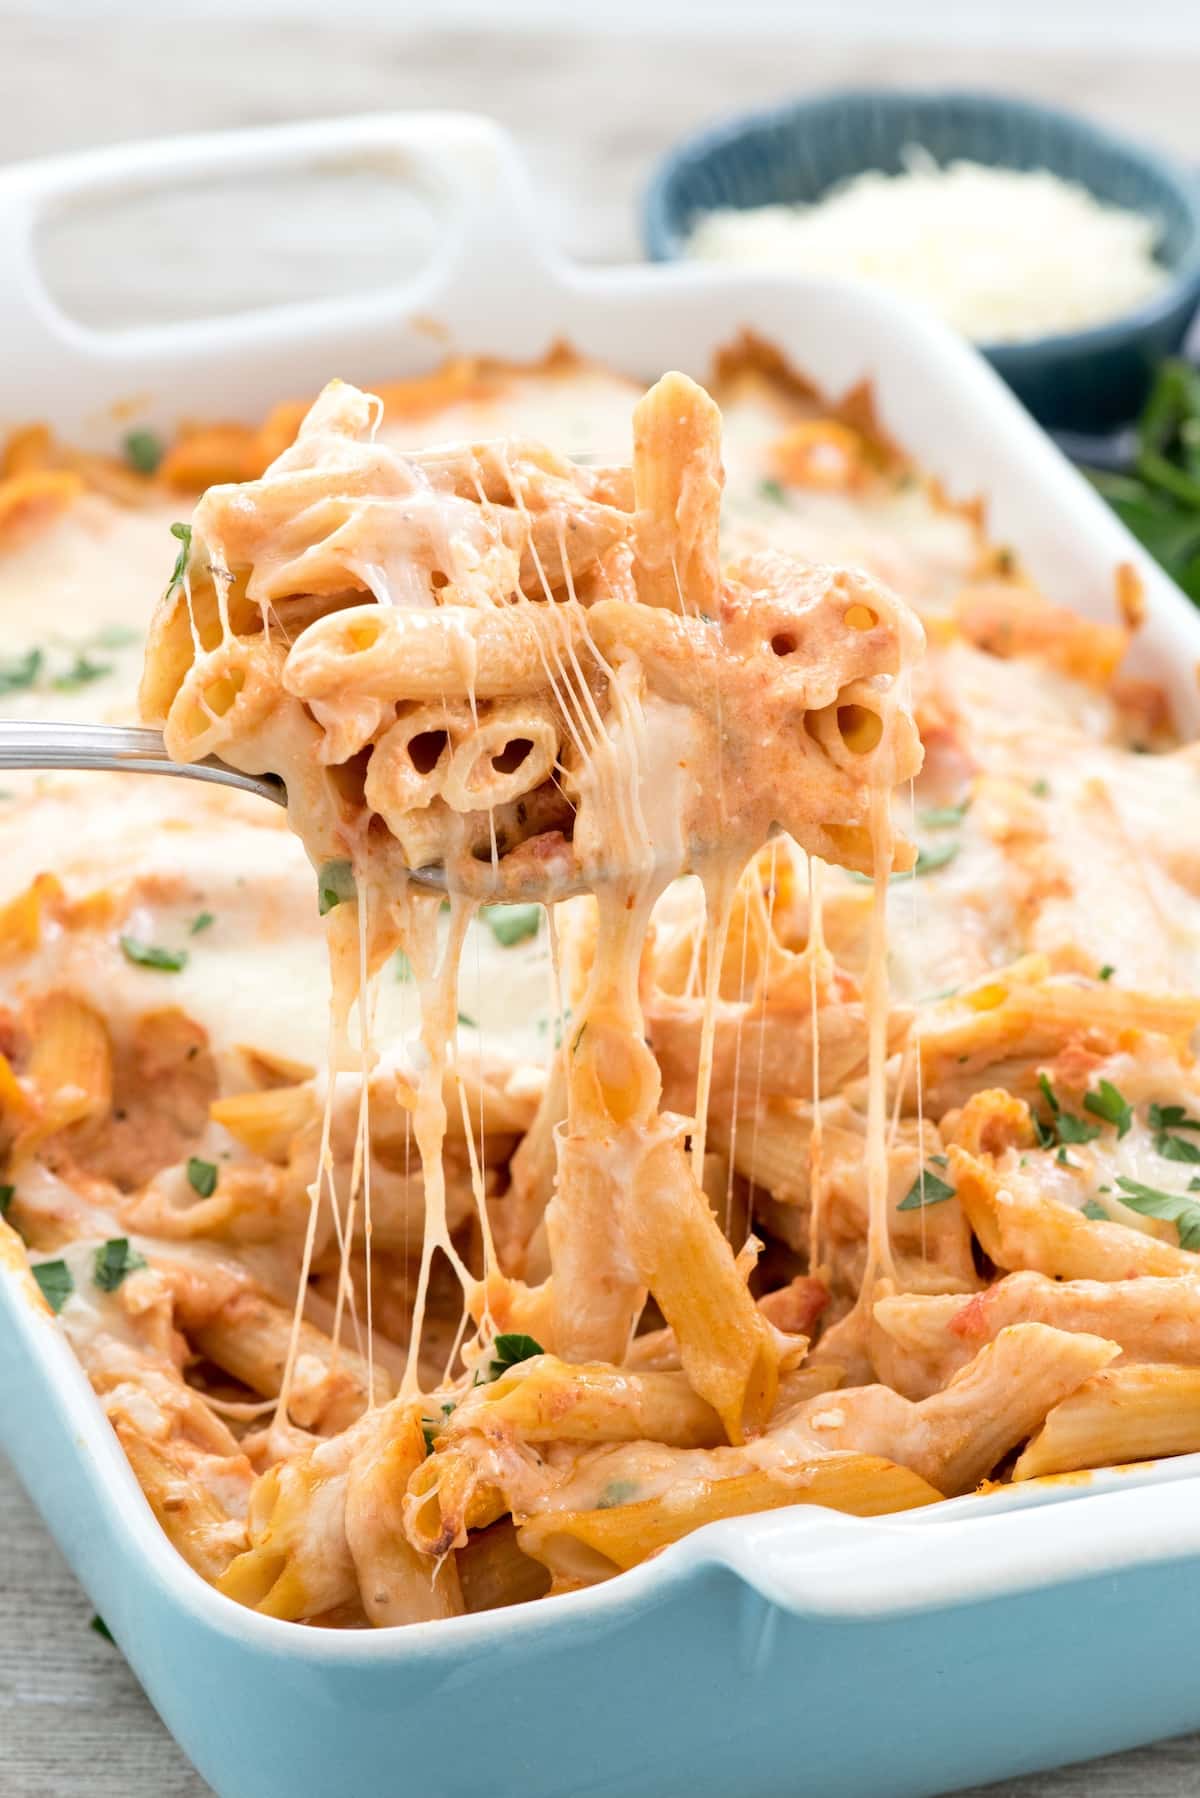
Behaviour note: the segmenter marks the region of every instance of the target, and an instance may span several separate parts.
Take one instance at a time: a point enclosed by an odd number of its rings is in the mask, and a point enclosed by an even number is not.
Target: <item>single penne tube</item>
[[[140,1429],[129,1409],[123,1406],[109,1410],[111,1422],[132,1469],[160,1526],[184,1559],[210,1583],[218,1583],[245,1544],[245,1529],[240,1520],[229,1515],[211,1490],[199,1481],[171,1449]]]
[[[353,693],[387,700],[510,699],[538,695],[550,686],[548,663],[554,647],[543,641],[542,607],[521,604],[502,610],[455,606],[419,611],[369,605],[330,613],[311,624],[293,644],[281,676],[286,690],[305,701],[337,699]],[[582,614],[570,606],[555,607],[556,632],[578,636]]]
[[[275,1301],[254,1291],[243,1290],[193,1325],[183,1318],[183,1326],[193,1344],[213,1362],[264,1398],[277,1398],[282,1390],[292,1333],[292,1313]],[[369,1399],[366,1361],[348,1346],[338,1346],[315,1326],[302,1319],[289,1405],[292,1416],[304,1427],[327,1432],[342,1430],[361,1414]],[[378,1364],[373,1371],[375,1400],[380,1403],[391,1396],[391,1379]]]
[[[477,1388],[457,1408],[446,1427],[449,1437],[461,1429],[492,1428],[502,1423],[525,1441],[563,1440],[609,1442],[651,1439],[676,1448],[715,1446],[726,1439],[721,1421],[712,1407],[692,1390],[682,1372],[637,1372],[604,1364],[570,1364],[547,1355],[529,1358],[488,1385]]]
[[[319,1102],[312,1082],[230,1095],[217,1099],[210,1106],[210,1117],[246,1148],[272,1162],[285,1163],[294,1138],[319,1115]]]
[[[347,1475],[344,1524],[346,1539],[355,1568],[363,1607],[372,1625],[383,1627],[460,1615],[464,1607],[454,1556],[437,1563],[411,1547],[403,1531],[403,1499],[409,1479],[426,1457],[418,1400],[397,1416],[393,1433],[371,1439],[351,1460]]]
[[[705,391],[681,373],[665,374],[640,400],[634,411],[633,478],[637,514],[635,575],[639,600],[645,605],[714,616],[720,611],[721,582],[718,535],[724,476],[720,458],[721,422],[719,409]]]
[[[550,1578],[543,1564],[524,1553],[519,1546],[515,1527],[510,1518],[503,1518],[485,1529],[472,1532],[465,1545],[455,1556],[465,1611],[472,1613],[529,1602],[545,1596],[550,1586]]]
[[[778,1353],[770,1325],[756,1307],[732,1251],[692,1175],[680,1138],[665,1134],[640,1157],[623,1204],[625,1240],[632,1263],[655,1298],[678,1343],[682,1367],[693,1390],[707,1400],[721,1418],[731,1443],[739,1443],[761,1430],[774,1405],[778,1378]]]
[[[1163,1365],[1135,1365],[1104,1369],[1049,1412],[1042,1426],[1016,1462],[1012,1477],[1017,1481],[1099,1467],[1149,1460],[1200,1451],[1200,1368]]]
[[[1014,1177],[1001,1178],[991,1167],[958,1148],[951,1148],[949,1159],[958,1199],[984,1251],[1000,1269],[1011,1270],[1029,1269],[1058,1279],[1118,1280],[1137,1275],[1175,1276],[1200,1273],[1200,1256],[1119,1224],[1091,1219],[1063,1204],[1043,1197]]]
[[[112,1105],[113,1077],[113,1054],[106,1024],[90,1006],[68,992],[51,992],[35,1002],[31,1017],[32,1044],[25,1076],[36,1100],[33,1114],[15,1136],[12,1153],[18,1163],[49,1137],[70,1126],[107,1115]]]
[[[860,1516],[891,1514],[938,1502],[942,1495],[918,1475],[881,1457],[855,1454],[833,1455],[797,1462],[778,1472],[753,1471],[723,1479],[686,1479],[653,1499],[585,1511],[548,1511],[525,1520],[516,1533],[522,1551],[545,1564],[559,1588],[590,1584],[628,1569],[708,1522],[801,1504],[815,1504]]]

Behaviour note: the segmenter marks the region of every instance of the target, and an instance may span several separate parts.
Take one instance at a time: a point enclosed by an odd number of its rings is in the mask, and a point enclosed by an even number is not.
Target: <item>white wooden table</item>
[[[189,30],[177,5],[127,0],[125,11],[69,0],[51,13],[37,0],[20,9],[0,0],[0,161],[140,136],[387,108],[450,106],[489,111],[516,131],[547,197],[549,226],[573,253],[607,260],[637,254],[634,200],[656,153],[680,134],[714,115],[787,97],[799,89],[848,82],[1005,86],[1064,101],[1200,159],[1200,22],[1193,43],[1144,55],[1106,39],[1104,53],[1046,51],[1031,55],[962,43],[956,48],[888,43],[873,33],[860,42],[827,43],[770,27],[742,37],[614,32],[600,36],[553,29],[405,31],[401,4],[373,22],[368,0],[336,32],[306,0],[260,0],[248,22],[196,4],[197,29]],[[164,1732],[118,1652],[88,1628],[90,1608],[7,1468],[0,1464],[0,1795],[4,1798],[199,1798],[208,1790]],[[1181,1798],[1200,1791],[1200,1736],[991,1789],[1013,1798]],[[130,260],[123,276],[136,294],[146,265]]]

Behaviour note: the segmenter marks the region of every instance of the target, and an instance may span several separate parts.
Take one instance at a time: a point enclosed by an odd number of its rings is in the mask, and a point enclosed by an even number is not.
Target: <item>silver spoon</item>
[[[161,732],[153,728],[67,722],[0,720],[0,769],[46,770],[63,769],[107,770],[179,777],[232,787],[286,807],[287,795],[283,781],[276,775],[253,776],[233,768],[214,756],[192,763],[174,762],[166,753]],[[414,882],[436,891],[445,891],[444,869],[435,866],[410,871]]]

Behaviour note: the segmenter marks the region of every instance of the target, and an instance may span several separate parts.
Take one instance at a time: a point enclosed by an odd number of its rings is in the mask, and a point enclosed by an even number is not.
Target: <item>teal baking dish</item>
[[[1200,1725],[1190,1623],[1200,1592],[1200,1469],[1195,1458],[962,1500],[908,1517],[868,1522],[804,1507],[709,1527],[610,1585],[525,1608],[376,1633],[305,1630],[240,1609],[207,1587],[177,1556],[159,1530],[66,1342],[18,1269],[0,1264],[0,1443],[169,1728],[221,1798],[353,1798],[364,1793],[590,1795],[924,1794],[1095,1754]],[[884,424],[959,497],[987,493],[992,524],[1061,602],[1095,611],[1123,560],[1140,570],[1147,598],[1142,656],[1169,681],[1185,725],[1200,725],[1191,671],[1200,653],[1200,620],[971,349],[935,324],[861,288],[682,269],[574,270],[549,253],[507,139],[480,119],[424,115],[370,118],[133,147],[0,173],[0,227],[12,252],[0,267],[0,311],[10,355],[2,406],[10,421],[36,414],[98,446],[112,441],[114,401],[148,392],[153,426],[189,410],[247,417],[335,371],[357,380],[423,370],[457,347],[525,358],[566,336],[583,352],[648,377],[673,364],[702,376],[715,349],[750,324],[832,392],[870,376]],[[65,319],[41,286],[33,237],[49,210],[93,197],[248,170],[333,171],[385,161],[430,195],[444,226],[431,262],[381,293],[104,336]]]
[[[898,173],[906,147],[920,144],[939,164],[961,159],[1016,169],[1043,168],[1082,185],[1107,202],[1148,213],[1160,222],[1158,256],[1171,274],[1161,294],[1121,319],[1091,329],[977,346],[1039,420],[1050,429],[1099,434],[1126,424],[1140,409],[1157,363],[1180,348],[1200,302],[1200,177],[1175,166],[1168,158],[1061,109],[989,92],[852,90],[817,95],[771,111],[733,118],[703,130],[668,152],[653,172],[643,205],[643,236],[648,255],[657,260],[681,257],[697,215],[716,208],[813,201],[842,181],[868,168]]]

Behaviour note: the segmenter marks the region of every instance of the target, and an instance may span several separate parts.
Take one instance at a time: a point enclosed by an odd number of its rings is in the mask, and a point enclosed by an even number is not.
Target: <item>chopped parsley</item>
[[[537,935],[541,924],[542,908],[536,904],[498,904],[484,908],[483,916],[497,942],[506,947],[514,946]]]
[[[897,1205],[897,1211],[911,1211],[946,1201],[956,1195],[956,1189],[927,1169],[922,1167],[905,1197]]]
[[[43,663],[43,652],[35,647],[21,657],[0,663],[0,695],[29,689],[35,684],[41,672]]]
[[[635,1499],[639,1483],[630,1479],[615,1479],[606,1485],[597,1501],[596,1509],[605,1509],[626,1505]]]
[[[162,946],[147,943],[131,936],[122,934],[119,939],[121,948],[127,960],[136,965],[164,972],[180,972],[187,966],[188,952],[183,949],[175,950]]]
[[[1063,1112],[1057,1117],[1057,1126],[1060,1143],[1065,1145],[1082,1144],[1093,1140],[1100,1135],[1099,1126],[1091,1124],[1075,1115]]]
[[[1114,965],[1105,963],[1099,970],[1098,975],[1099,980],[1103,982],[1110,981],[1116,970]]]
[[[1065,1147],[1060,1147],[1057,1153],[1056,1160],[1058,1164],[1073,1169],[1078,1169],[1078,1164],[1071,1161],[1068,1155]]]
[[[1168,1160],[1189,1164],[1200,1164],[1200,1145],[1176,1133],[1180,1131],[1200,1131],[1200,1120],[1192,1119],[1181,1105],[1161,1106],[1153,1102],[1149,1108],[1149,1124],[1154,1133],[1154,1146],[1157,1153]]]
[[[540,1344],[526,1333],[502,1333],[493,1340],[489,1360],[480,1363],[476,1371],[475,1385],[490,1383],[498,1379],[511,1368],[545,1352]]]
[[[0,1218],[6,1217],[15,1195],[15,1186],[11,1184],[0,1184]]]
[[[776,505],[787,505],[787,500],[784,486],[775,478],[765,478],[759,482],[759,492],[761,497]]]
[[[1106,1079],[1100,1079],[1098,1091],[1086,1093],[1083,1100],[1085,1110],[1115,1126],[1119,1140],[1127,1134],[1133,1122],[1133,1110],[1118,1089]]]
[[[1116,1181],[1121,1202],[1140,1214],[1158,1218],[1175,1223],[1179,1238],[1179,1246],[1185,1250],[1200,1251],[1200,1199],[1186,1194],[1172,1194],[1120,1176]]]
[[[1077,1165],[1066,1157],[1063,1146],[1088,1143],[1100,1135],[1100,1127],[1073,1113],[1064,1111],[1048,1076],[1044,1071],[1038,1074],[1038,1085],[1051,1114],[1050,1123],[1044,1123],[1037,1115],[1033,1114],[1033,1123],[1039,1147],[1047,1149],[1061,1144],[1057,1158],[1060,1164],[1072,1167]],[[1096,1105],[1089,1104],[1090,1094],[1084,1098],[1085,1108],[1096,1112],[1100,1106],[1109,1106],[1110,1100],[1098,1097]],[[1122,1104],[1120,1096],[1113,1087],[1108,1090]],[[1107,1117],[1108,1111],[1099,1109],[1099,1115]]]
[[[95,1252],[93,1267],[93,1281],[104,1292],[114,1292],[130,1273],[147,1265],[145,1258],[139,1253],[131,1249],[127,1237],[106,1240]]]
[[[188,1159],[186,1170],[188,1183],[199,1196],[206,1198],[212,1195],[217,1186],[219,1170],[215,1164],[193,1155]]]
[[[191,549],[192,529],[190,525],[175,521],[170,527],[170,532],[181,544],[164,595],[164,599],[168,598],[184,581]]]
[[[214,914],[206,910],[197,914],[191,921],[188,927],[189,935],[196,936],[211,927],[215,921]]]
[[[82,652],[78,652],[71,667],[53,678],[51,684],[54,690],[64,692],[75,691],[112,673],[114,664],[107,662],[95,662]]]
[[[928,809],[918,814],[918,822],[924,827],[934,829],[954,827],[963,821],[970,804],[969,797],[958,804]]]
[[[349,860],[331,860],[322,864],[318,873],[318,903],[320,916],[324,916],[341,904],[356,900],[357,892],[352,865]]]
[[[106,1641],[115,1646],[115,1641],[103,1618],[97,1613],[92,1616],[88,1627]]]
[[[457,1014],[457,1022],[459,1026],[474,1029],[478,1028],[476,1021],[467,1013],[460,1011]]]
[[[427,1456],[433,1453],[435,1444],[434,1432],[436,1425],[433,1420],[422,1418],[421,1423],[422,1435]]]
[[[404,950],[400,949],[396,951],[394,958],[395,979],[399,982],[406,983],[411,980],[413,971],[410,959]]]
[[[953,861],[959,852],[960,845],[956,840],[933,848],[920,847],[911,875],[922,876],[941,869]]]
[[[1051,791],[1049,782],[1044,778],[1040,777],[1031,783],[1030,792],[1035,796],[1043,799],[1049,797]]]
[[[74,1290],[74,1283],[70,1268],[63,1259],[33,1264],[32,1269],[33,1276],[52,1312],[59,1313]]]
[[[1112,1221],[1107,1211],[1094,1199],[1090,1199],[1082,1206],[1082,1214],[1093,1221],[1103,1221],[1108,1222]]]
[[[147,429],[136,429],[128,433],[123,440],[123,447],[126,460],[136,472],[148,476],[155,474],[163,458],[164,447],[160,439]]]

